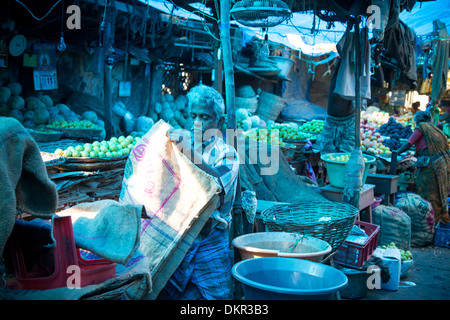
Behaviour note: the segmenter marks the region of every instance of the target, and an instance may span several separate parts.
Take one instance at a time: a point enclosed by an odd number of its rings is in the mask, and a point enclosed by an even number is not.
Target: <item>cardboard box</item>
[[[386,283],[381,283],[381,289],[390,290],[394,291],[398,290],[399,286],[401,271],[401,254],[399,249],[395,249],[387,248],[385,249],[377,248],[373,254],[375,256],[381,258],[383,262],[389,269],[391,276],[390,280]]]

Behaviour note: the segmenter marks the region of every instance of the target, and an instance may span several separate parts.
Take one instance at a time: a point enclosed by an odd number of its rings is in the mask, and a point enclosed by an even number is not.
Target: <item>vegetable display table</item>
[[[372,223],[372,212],[371,205],[375,202],[374,193],[375,185],[365,184],[362,188],[360,192],[360,196],[358,220],[364,221]],[[331,201],[342,202],[343,189],[334,187],[330,185],[328,185],[321,188],[322,193],[324,197]],[[364,220],[361,220],[361,213],[364,212]]]
[[[389,205],[389,203],[394,204],[395,202],[395,195],[398,189],[398,181],[399,175],[381,174],[371,174],[369,173],[367,177],[366,182],[376,185],[374,190],[376,194],[384,194],[385,198],[384,203],[385,205]]]

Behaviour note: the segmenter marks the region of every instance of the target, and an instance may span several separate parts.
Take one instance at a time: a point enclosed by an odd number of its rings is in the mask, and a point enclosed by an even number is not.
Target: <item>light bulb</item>
[[[63,35],[61,35],[60,40],[60,41],[57,46],[57,50],[61,51],[62,52],[66,50],[66,46]]]

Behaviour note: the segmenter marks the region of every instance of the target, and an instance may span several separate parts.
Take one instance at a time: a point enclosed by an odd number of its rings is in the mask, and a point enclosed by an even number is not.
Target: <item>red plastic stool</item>
[[[17,283],[14,284],[12,289],[32,289],[41,290],[58,288],[62,287],[79,285],[81,287],[103,283],[103,282],[116,276],[116,266],[117,264],[105,259],[87,260],[83,259],[80,254],[80,250],[76,248],[73,232],[71,217],[55,217],[53,223],[53,236],[56,241],[56,246],[53,248],[54,270],[50,275],[47,269],[28,271],[26,270],[24,257],[21,249],[17,246],[17,242],[12,238],[10,242],[12,261],[14,267],[19,288],[17,287]],[[73,281],[78,271],[80,276],[79,282]]]

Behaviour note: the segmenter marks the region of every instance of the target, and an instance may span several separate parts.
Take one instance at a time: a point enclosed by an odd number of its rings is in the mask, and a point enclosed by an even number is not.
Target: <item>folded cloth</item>
[[[0,257],[2,256],[5,244],[14,226],[16,216],[18,212],[25,212],[33,216],[49,219],[56,211],[58,200],[58,195],[56,186],[53,181],[49,178],[45,165],[36,142],[19,121],[10,117],[0,117],[0,184],[1,188],[0,209]]]
[[[127,264],[135,253],[139,247],[140,241],[141,219],[142,205],[126,204],[120,204],[114,200],[99,200],[101,201],[82,203],[57,213],[58,216],[70,216],[72,220],[75,242],[77,247],[85,249],[101,257],[120,264]]]

